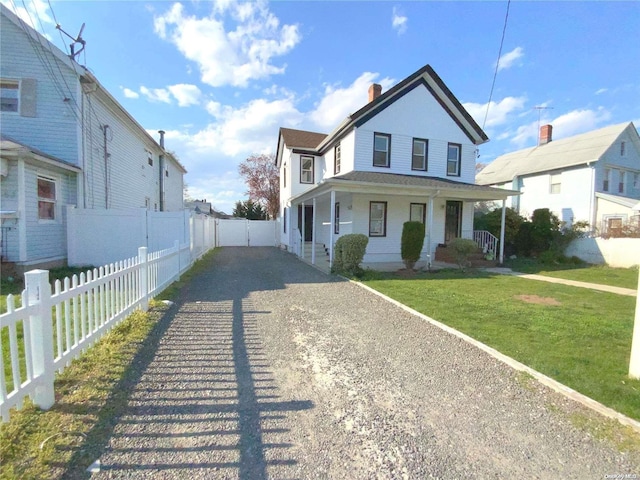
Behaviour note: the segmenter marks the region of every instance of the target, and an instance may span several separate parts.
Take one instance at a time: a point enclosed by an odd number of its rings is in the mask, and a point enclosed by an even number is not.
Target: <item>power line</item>
[[[483,122],[482,129],[484,130],[486,123],[489,111],[496,80],[499,67],[499,62],[501,57],[508,20],[510,5],[511,0],[507,0],[507,6],[504,23],[497,60],[491,87],[489,98],[485,115]]]

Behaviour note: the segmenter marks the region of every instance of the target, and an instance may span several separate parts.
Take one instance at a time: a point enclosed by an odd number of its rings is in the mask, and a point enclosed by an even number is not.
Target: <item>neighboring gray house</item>
[[[477,174],[475,183],[521,191],[521,195],[512,197],[512,207],[526,217],[539,208],[548,208],[569,225],[576,221],[586,221],[598,232],[605,234],[611,229],[619,228],[622,223],[638,221],[638,211],[633,209],[640,199],[640,137],[633,122],[610,126],[578,135],[553,141],[551,124],[541,127],[539,145],[507,154],[497,158]]]
[[[164,149],[162,136],[159,143],[114,99],[88,70],[71,59],[0,3],[0,178],[1,254],[2,262],[15,264],[19,270],[63,264],[66,259],[67,240],[65,206],[70,205],[91,209],[111,209],[144,208],[169,211],[182,209],[184,167]]]
[[[473,230],[474,202],[485,200],[504,200],[515,192],[474,185],[476,148],[489,139],[431,67],[426,65],[384,93],[379,84],[370,85],[368,103],[348,117],[329,134],[281,128],[279,133],[276,162],[280,170],[280,192],[281,246],[316,263],[316,257],[332,261],[335,242],[343,234],[360,233],[368,236],[369,240],[363,265],[381,269],[401,267],[400,242],[404,222],[411,220],[426,223],[426,237],[422,256],[423,262],[432,262],[438,244],[447,244],[456,237],[473,238],[482,243]]]

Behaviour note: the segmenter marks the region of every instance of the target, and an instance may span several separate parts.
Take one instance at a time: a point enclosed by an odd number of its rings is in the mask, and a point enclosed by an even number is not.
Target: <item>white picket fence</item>
[[[33,270],[25,274],[25,289],[22,293],[20,307],[16,308],[13,296],[7,296],[7,313],[0,315],[0,412],[3,421],[8,421],[11,408],[20,408],[28,395],[37,407],[48,409],[55,403],[54,388],[55,371],[61,371],[83,352],[136,309],[147,311],[149,300],[177,279],[204,251],[192,256],[192,246],[175,242],[174,247],[147,254],[147,247],[140,247],[137,256],[68,278],[55,282],[53,294],[46,270]],[[3,351],[8,342],[9,352]],[[18,355],[22,349],[24,356]]]

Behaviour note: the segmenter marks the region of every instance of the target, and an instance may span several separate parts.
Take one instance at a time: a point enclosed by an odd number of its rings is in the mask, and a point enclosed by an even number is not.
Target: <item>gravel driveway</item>
[[[640,479],[640,458],[622,453],[572,426],[569,417],[583,408],[527,379],[477,349],[351,283],[328,276],[274,248],[223,248],[217,255],[213,267],[193,280],[183,291],[180,301],[169,311],[170,324],[132,394],[128,411],[120,420],[100,460],[103,468],[91,478],[241,479],[246,480],[328,478],[332,479],[517,478],[603,478],[607,475],[637,475]]]

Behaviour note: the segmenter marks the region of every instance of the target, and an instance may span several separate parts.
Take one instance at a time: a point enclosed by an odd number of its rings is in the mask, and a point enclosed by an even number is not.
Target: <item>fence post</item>
[[[139,247],[138,252],[138,269],[140,276],[140,284],[139,286],[140,290],[139,295],[141,307],[143,311],[147,311],[149,307],[148,282],[148,260],[147,247]]]
[[[27,301],[29,306],[38,305],[37,313],[29,316],[29,321],[31,333],[31,349],[33,372],[34,379],[39,383],[32,399],[35,405],[44,410],[48,409],[55,403],[54,384],[54,378],[55,372],[53,366],[54,357],[53,348],[53,333],[51,311],[51,287],[49,283],[49,272],[45,270],[33,270],[25,273],[25,284],[27,292]]]
[[[640,379],[640,270],[639,268],[636,304],[634,326],[632,337],[632,341],[629,370],[629,377],[633,379]]]
[[[180,257],[181,253],[180,248],[180,244],[179,240],[175,240],[174,244],[174,248],[176,251],[176,255],[177,259],[176,261],[177,271],[175,276],[175,280],[179,280],[181,275],[181,266]]]

